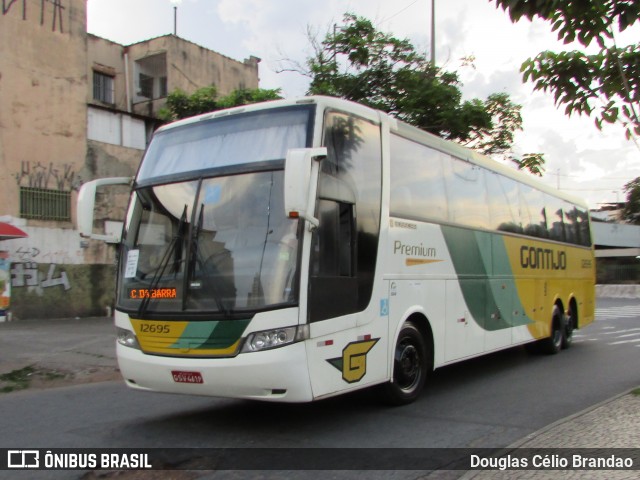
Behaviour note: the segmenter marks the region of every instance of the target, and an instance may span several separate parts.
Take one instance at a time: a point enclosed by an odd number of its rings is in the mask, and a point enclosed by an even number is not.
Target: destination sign
[[[177,288],[135,288],[129,290],[129,299],[175,299],[177,298]]]

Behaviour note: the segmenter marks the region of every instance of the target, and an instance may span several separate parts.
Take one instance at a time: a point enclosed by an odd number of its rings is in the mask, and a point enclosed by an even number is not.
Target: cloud
[[[615,126],[598,131],[590,118],[566,117],[563,108],[557,108],[550,93],[534,92],[531,84],[522,84],[519,69],[523,61],[546,49],[558,51],[577,47],[563,45],[551,30],[551,25],[540,20],[512,23],[507,13],[490,1],[449,0],[436,2],[436,43],[438,64],[461,75],[465,98],[485,98],[493,92],[507,92],[515,102],[523,105],[524,130],[516,136],[517,152],[542,152],[546,154],[549,175],[542,180],[554,186],[558,177],[551,175],[560,169],[561,183],[593,202],[606,198],[614,202],[617,195],[613,191],[640,174],[640,156],[636,147],[624,139],[622,128]],[[346,11],[369,18],[380,28],[402,38],[409,38],[415,46],[426,52],[430,46],[430,0],[283,0],[267,2],[263,0],[221,0],[211,1],[183,0],[178,9],[178,34],[186,39],[239,60],[253,55],[262,58],[260,66],[260,85],[264,88],[281,88],[288,98],[306,93],[308,79],[296,73],[276,73],[279,59],[288,58],[303,64],[311,52],[306,34],[308,25],[316,29],[320,38],[336,23],[340,23]],[[173,32],[173,4],[168,0],[88,0],[89,32],[126,44]],[[638,26],[616,37],[621,45],[637,42]],[[460,57],[475,55],[475,69],[460,67]]]

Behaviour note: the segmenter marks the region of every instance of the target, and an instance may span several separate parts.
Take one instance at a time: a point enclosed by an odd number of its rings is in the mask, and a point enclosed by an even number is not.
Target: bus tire
[[[429,362],[430,346],[428,347],[422,334],[412,322],[406,322],[403,326],[397,340],[394,354],[393,371],[393,377],[391,381],[383,385],[383,392],[384,398],[388,404],[397,406],[409,404],[416,400],[424,387],[429,371]]]
[[[569,309],[569,313],[565,318],[565,322],[563,334],[561,349],[569,349],[573,342],[573,332],[576,327],[577,319],[577,314],[575,310],[573,303]]]
[[[541,347],[543,352],[547,354],[558,354],[562,348],[562,342],[563,344],[565,325],[564,316],[559,308],[556,304],[553,308],[551,324],[551,335],[540,342]]]

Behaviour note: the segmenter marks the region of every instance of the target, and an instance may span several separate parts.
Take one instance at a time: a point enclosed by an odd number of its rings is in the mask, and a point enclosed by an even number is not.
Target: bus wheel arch
[[[395,342],[393,359],[392,376],[390,381],[382,385],[382,393],[386,403],[397,406],[411,403],[418,398],[433,368],[433,335],[428,320],[422,314],[412,314],[402,324]]]

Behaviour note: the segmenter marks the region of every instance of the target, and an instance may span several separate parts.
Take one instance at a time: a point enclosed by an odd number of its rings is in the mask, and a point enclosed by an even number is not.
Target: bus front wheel
[[[406,322],[401,330],[396,345],[394,354],[393,375],[392,381],[383,385],[383,392],[386,402],[392,405],[403,405],[408,404],[416,400],[424,387],[428,373],[428,355],[429,349],[422,334],[412,322]]]

